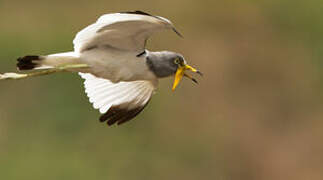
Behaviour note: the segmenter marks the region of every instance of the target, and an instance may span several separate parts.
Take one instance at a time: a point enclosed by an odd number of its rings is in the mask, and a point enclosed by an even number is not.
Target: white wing
[[[73,41],[75,52],[80,53],[89,49],[96,48],[101,46],[105,46],[116,49],[136,51],[140,52],[144,51],[145,47],[146,40],[155,32],[160,31],[166,29],[172,29],[179,35],[180,35],[175,29],[171,22],[163,17],[155,16],[139,11],[134,12],[116,13],[103,15],[98,19],[96,23],[90,25],[78,33]]]
[[[90,101],[95,109],[99,109],[103,115],[99,118],[101,122],[107,121],[108,125],[111,125],[115,123],[121,124],[131,119],[141,112],[148,103],[150,99],[155,88],[152,82],[148,81],[139,81],[125,82],[113,83],[106,79],[98,78],[91,74],[87,73],[79,73],[82,78],[85,79],[84,86],[85,84],[85,91]]]

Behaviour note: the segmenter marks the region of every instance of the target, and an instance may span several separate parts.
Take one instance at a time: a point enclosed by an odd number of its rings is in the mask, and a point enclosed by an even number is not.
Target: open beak
[[[177,86],[183,77],[184,76],[190,79],[195,83],[197,83],[196,79],[193,78],[189,75],[184,72],[187,70],[189,70],[193,72],[197,73],[202,76],[203,74],[199,71],[192,67],[186,64],[182,65],[180,65],[177,70],[175,75],[175,79],[174,81],[172,90],[174,91]]]

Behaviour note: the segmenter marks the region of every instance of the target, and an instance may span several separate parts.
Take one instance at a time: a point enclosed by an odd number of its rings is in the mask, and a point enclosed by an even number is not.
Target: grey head
[[[146,62],[150,70],[159,78],[167,77],[175,74],[179,66],[179,64],[186,64],[186,62],[184,58],[181,54],[173,52],[167,51],[163,51],[159,52],[147,52],[146,58]]]
[[[178,84],[184,76],[190,79],[194,82],[197,83],[197,82],[193,77],[186,73],[185,74],[186,69],[199,74],[202,75],[202,73],[198,70],[194,68],[187,64],[184,58],[181,54],[173,52],[168,51],[156,52],[151,52],[147,51],[145,54],[146,58],[146,62],[150,70],[159,78],[167,77],[175,74],[175,78],[172,90],[175,90]]]

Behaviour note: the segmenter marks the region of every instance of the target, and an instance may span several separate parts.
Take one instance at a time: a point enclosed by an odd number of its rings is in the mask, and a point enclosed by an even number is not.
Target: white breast
[[[81,54],[81,61],[91,66],[90,70],[86,71],[86,73],[91,73],[99,77],[103,78],[108,79],[113,82],[125,81],[148,80],[153,80],[157,79],[155,75],[149,69],[146,63],[146,60],[144,56],[140,57],[136,57],[137,54],[134,52],[124,51],[116,49],[114,50],[108,49],[110,50],[105,51],[100,48],[96,48],[91,50],[86,51]]]

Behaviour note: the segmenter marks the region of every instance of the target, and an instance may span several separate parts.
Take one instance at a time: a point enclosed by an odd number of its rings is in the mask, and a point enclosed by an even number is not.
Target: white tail
[[[65,52],[67,53],[50,54],[52,55],[44,56],[27,56],[20,58],[18,58],[17,68],[20,70],[25,70],[42,69],[46,69],[60,66],[65,65],[76,64],[80,63],[79,58],[79,56],[74,52]]]

